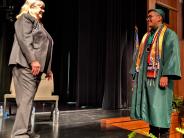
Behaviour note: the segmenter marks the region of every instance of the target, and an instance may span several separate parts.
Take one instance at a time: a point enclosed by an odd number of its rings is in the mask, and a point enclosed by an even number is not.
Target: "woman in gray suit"
[[[51,65],[53,42],[52,38],[46,30],[41,22],[42,15],[44,11],[45,4],[40,0],[27,0],[22,7],[20,12],[17,16],[17,20],[15,23],[15,30],[14,41],[10,57],[9,64],[12,68],[12,74],[14,82],[16,93],[16,97],[17,109],[16,116],[14,124],[12,131],[12,138],[29,138],[33,135],[30,130],[31,126],[30,119],[32,110],[33,100],[41,78],[41,73],[46,73],[46,79],[52,79]],[[35,135],[35,136],[39,137],[39,135]]]

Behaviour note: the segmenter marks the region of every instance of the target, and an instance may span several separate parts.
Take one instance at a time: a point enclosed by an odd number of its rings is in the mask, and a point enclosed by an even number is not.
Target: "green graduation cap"
[[[156,12],[160,15],[162,16],[164,22],[165,18],[165,12],[161,9],[152,9],[148,10],[148,13],[152,12],[150,11],[155,11]]]

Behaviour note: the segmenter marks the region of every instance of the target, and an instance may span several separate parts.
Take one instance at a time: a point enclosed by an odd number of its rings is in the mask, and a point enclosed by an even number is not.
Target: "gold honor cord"
[[[165,25],[163,25],[163,27],[158,29],[155,34],[153,40],[151,51],[150,55],[152,56],[150,58],[152,59],[153,63],[154,66],[156,62],[155,61],[156,57],[155,59],[156,52],[155,47],[156,49],[156,42],[157,42],[156,40],[160,41],[159,42],[159,57],[161,58],[162,51],[162,47],[163,39],[165,33],[167,29],[167,26]],[[143,52],[144,50],[145,45],[146,47],[147,40],[150,34],[150,32],[149,32],[144,35],[140,45],[137,58],[136,65],[136,71],[139,72],[140,66],[141,61]],[[160,32],[160,36],[159,34]],[[159,39],[158,37],[159,35]]]

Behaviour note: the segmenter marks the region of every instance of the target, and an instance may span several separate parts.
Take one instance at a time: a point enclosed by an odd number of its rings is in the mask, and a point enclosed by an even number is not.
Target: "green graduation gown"
[[[143,53],[140,65],[140,71],[136,73],[135,66],[136,61],[132,64],[131,73],[133,77],[135,83],[134,84],[134,88],[132,98],[131,113],[131,117],[136,119],[140,119],[145,121],[149,123],[149,124],[157,127],[168,128],[170,127],[170,120],[172,109],[173,87],[173,80],[177,80],[181,78],[180,63],[180,53],[178,41],[178,38],[175,32],[168,28],[165,33],[164,35],[162,49],[162,56],[160,62],[160,69],[158,70],[158,74],[156,78],[157,79],[148,79],[146,75],[147,69],[147,62],[148,52],[146,51],[146,47],[150,43],[150,39],[152,39],[152,35],[149,37]],[[160,88],[159,83],[160,77],[163,76],[168,76],[169,80],[167,88]]]

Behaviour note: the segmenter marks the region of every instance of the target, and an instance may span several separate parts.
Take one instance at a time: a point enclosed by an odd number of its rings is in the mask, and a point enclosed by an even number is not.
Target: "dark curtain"
[[[44,0],[45,4],[46,2],[46,7],[43,20],[44,23],[46,28],[51,35],[54,41],[54,43],[52,69],[54,76],[54,94],[58,94],[60,97],[60,105],[66,105],[71,102],[75,104],[76,102],[76,93],[77,61],[78,49],[77,51],[78,41],[78,2],[77,0],[57,1],[54,2],[49,0]]]
[[[134,23],[135,14],[134,5],[135,3],[132,1],[126,2],[128,1],[115,0],[117,1],[108,1],[107,6],[107,36],[106,41],[107,47],[106,54],[107,52],[106,61],[106,65],[105,76],[106,78],[104,86],[103,108],[108,109],[113,109],[125,107],[128,107],[128,103],[130,99],[128,97],[130,90],[129,84],[130,78],[129,73],[129,69],[131,61],[131,57],[127,58],[128,52],[130,56],[132,54],[130,50],[131,50],[133,45]]]
[[[72,103],[78,107],[84,107],[88,108],[93,107],[101,107],[105,109],[109,109],[126,108],[130,107],[132,82],[129,72],[132,60],[133,49],[134,27],[136,24],[142,32],[139,31],[140,37],[146,29],[146,21],[145,23],[147,1],[143,0],[138,2],[134,0],[125,1],[121,0],[78,0],[56,1],[44,0],[46,7],[43,20],[43,23],[45,27],[54,39],[54,45],[52,69],[54,76],[54,93],[60,95],[60,105],[66,105]],[[1,26],[0,27],[0,76],[2,78],[0,83],[1,97],[4,92],[9,89],[10,80],[11,76],[7,66],[12,45],[14,31],[13,27],[14,19],[8,17],[15,17],[10,14],[10,16],[5,16],[6,19],[0,22]],[[17,11],[13,10],[14,14],[18,12],[24,0],[11,3]],[[5,13],[10,13],[6,11]]]
[[[14,33],[13,23],[10,14],[11,14],[11,10],[7,9],[4,7],[3,6],[0,10],[0,44],[0,97],[1,101],[3,100],[4,96],[5,93],[9,93],[9,88],[11,77],[10,69],[8,67],[9,54],[12,46],[13,40],[13,31]]]
[[[134,0],[125,1],[119,0],[100,0],[102,1],[94,0],[79,0],[79,19],[78,52],[77,85],[77,106],[101,106],[105,109],[128,108],[130,105],[131,99],[131,95],[132,81],[129,72],[132,60],[134,27],[137,19],[140,20],[137,24],[144,22],[139,26],[145,26],[146,8],[146,1],[142,1],[143,5],[141,5],[145,11],[144,10],[145,15],[142,13],[143,16],[139,16],[139,18],[136,18],[136,14],[141,13],[142,10],[136,8],[137,4]]]
[[[96,0],[79,0],[79,19],[78,48],[78,55],[77,78],[77,83],[76,81],[77,87],[77,106],[97,107],[101,107],[102,103],[103,93],[104,89],[105,71],[104,73],[105,68],[106,46],[106,3],[104,0],[100,1]]]

